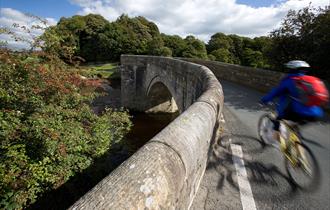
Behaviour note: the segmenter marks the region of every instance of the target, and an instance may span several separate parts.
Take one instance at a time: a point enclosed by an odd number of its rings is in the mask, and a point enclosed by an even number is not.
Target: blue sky
[[[268,35],[273,30],[279,27],[282,20],[290,9],[297,10],[307,6],[312,2],[312,5],[316,7],[329,5],[329,0],[0,0],[0,27],[12,27],[13,23],[19,23],[20,25],[31,26],[34,20],[24,14],[30,13],[47,19],[50,25],[56,24],[60,17],[69,17],[75,15],[85,15],[90,13],[99,14],[110,21],[115,21],[122,13],[127,14],[131,17],[139,16],[143,16],[157,24],[161,32],[172,35],[175,34],[184,37],[191,34],[207,43],[211,35],[218,32],[222,32],[226,34],[235,34],[243,36],[252,37]],[[0,39],[13,43],[9,36],[0,35]],[[42,33],[42,31],[32,31],[37,35]],[[25,36],[22,30],[20,35]]]
[[[279,1],[273,0],[236,0],[237,3],[242,4],[248,5],[254,7],[265,7],[269,6],[273,4],[277,4],[275,3]]]
[[[57,20],[59,20],[59,18],[63,16],[67,17],[71,16],[75,14],[79,11],[80,7],[71,3],[67,0],[0,0],[0,4],[1,8],[10,8],[18,10],[25,13],[31,13],[38,16],[45,17],[51,17]]]

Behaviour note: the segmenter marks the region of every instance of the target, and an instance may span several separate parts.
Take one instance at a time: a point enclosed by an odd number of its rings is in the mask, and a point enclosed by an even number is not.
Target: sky
[[[39,16],[47,19],[49,25],[53,25],[57,23],[61,17],[69,17],[75,15],[85,15],[91,13],[100,14],[110,21],[114,21],[123,13],[127,14],[131,17],[139,16],[143,16],[156,23],[162,33],[171,35],[175,34],[184,37],[188,35],[192,35],[206,42],[210,39],[210,36],[217,32],[222,32],[226,34],[237,34],[243,36],[252,37],[268,35],[273,30],[278,27],[285,16],[290,9],[298,10],[311,4],[316,7],[324,7],[330,5],[330,0],[0,0],[0,27],[12,27],[13,23],[18,23],[21,25],[31,26],[35,23],[34,19],[26,15],[27,13]],[[15,48],[22,48],[25,44],[15,42],[7,35],[0,34],[0,40],[7,41],[9,45]],[[15,28],[14,31],[24,38],[29,39],[31,35],[36,36],[41,34],[42,30],[33,29],[29,35],[20,29]]]

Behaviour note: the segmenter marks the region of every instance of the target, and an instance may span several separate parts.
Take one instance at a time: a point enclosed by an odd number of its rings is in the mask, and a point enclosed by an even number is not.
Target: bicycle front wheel
[[[273,143],[273,130],[274,124],[273,122],[274,118],[272,114],[268,113],[265,113],[267,114],[263,114],[259,119],[258,126],[258,132],[260,140],[265,144],[269,144]]]
[[[317,188],[320,180],[320,173],[319,169],[318,164],[315,157],[309,148],[305,145],[296,141],[295,145],[291,145],[288,152],[290,153],[289,157],[285,157],[285,165],[288,173],[290,177],[294,184],[304,190],[312,191],[312,190]]]

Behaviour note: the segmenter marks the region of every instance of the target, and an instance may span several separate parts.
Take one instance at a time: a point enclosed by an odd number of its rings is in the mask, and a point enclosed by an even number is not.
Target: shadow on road
[[[275,149],[261,143],[260,139],[245,135],[238,135],[232,134],[230,135],[226,135],[218,139],[213,145],[213,149],[206,170],[216,170],[219,176],[217,187],[218,190],[221,190],[227,182],[237,191],[245,189],[239,189],[237,182],[237,176],[235,167],[232,160],[233,156],[231,152],[230,145],[235,144],[243,146],[245,144],[252,144],[253,146],[244,151],[244,158],[243,158],[249,181],[254,186],[258,186],[263,189],[259,191],[256,189],[253,193],[255,200],[272,200],[275,198],[280,201],[292,199],[298,191],[298,188],[293,184],[288,176],[280,170],[280,168],[274,164],[280,165],[284,162],[266,164],[256,160],[251,159],[248,154],[254,153],[253,154],[266,152],[270,149]]]

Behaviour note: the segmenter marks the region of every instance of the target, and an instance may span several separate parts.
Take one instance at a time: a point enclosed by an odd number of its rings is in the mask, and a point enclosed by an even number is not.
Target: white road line
[[[230,144],[231,149],[232,153],[232,158],[236,169],[237,175],[237,181],[239,186],[241,201],[243,209],[244,210],[256,210],[256,207],[251,188],[250,184],[248,180],[247,173],[244,165],[243,154],[241,146],[234,144]],[[231,138],[230,141],[231,143]]]

